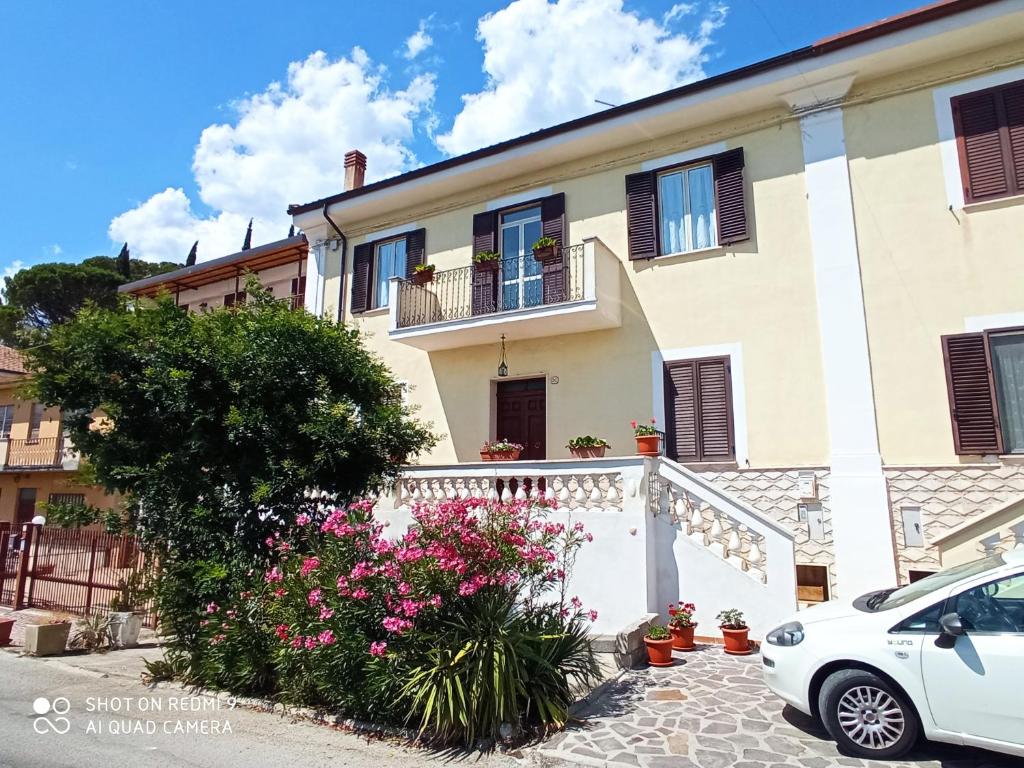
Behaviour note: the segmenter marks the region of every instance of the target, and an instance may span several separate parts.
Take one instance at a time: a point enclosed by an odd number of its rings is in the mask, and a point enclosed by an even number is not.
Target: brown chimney
[[[363,187],[367,161],[366,156],[358,150],[351,150],[345,154],[344,162],[345,172],[345,190],[349,191]]]

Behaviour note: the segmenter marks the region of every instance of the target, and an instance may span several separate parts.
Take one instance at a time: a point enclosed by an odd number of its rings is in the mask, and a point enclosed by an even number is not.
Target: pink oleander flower
[[[397,589],[399,594],[404,596],[410,594],[412,587],[406,582],[399,582]]]
[[[387,616],[382,622],[382,626],[388,631],[396,634],[400,634],[413,626],[413,622],[394,616]]]
[[[370,594],[368,590],[363,587],[359,587],[352,591],[351,595],[354,599],[361,600],[369,598]]]
[[[578,610],[582,608],[582,602],[578,596],[573,596],[570,601],[572,607]]]
[[[214,602],[210,602],[206,607],[206,614],[213,614],[219,610],[219,606]]]
[[[335,614],[334,610],[325,605],[321,605],[319,613],[319,618],[323,621],[331,618]]]
[[[235,618],[237,614],[235,610],[228,610],[226,613],[227,617],[231,618]]]
[[[303,639],[301,635],[296,635],[291,642],[291,648],[298,649],[302,648],[303,643]]]
[[[328,646],[334,644],[336,641],[334,634],[331,629],[327,629],[321,632],[320,632],[317,638],[318,642],[322,645]]]
[[[307,597],[308,603],[312,608],[318,605],[322,602],[322,592],[320,588],[315,588],[309,592]]]
[[[310,516],[305,513],[301,513],[296,516],[296,525],[300,526],[304,526],[308,525],[311,520]]]
[[[593,610],[588,611],[586,615],[587,615],[588,619],[592,622],[596,621],[598,617],[598,611],[591,609]]]
[[[382,657],[386,654],[387,646],[387,642],[374,642],[370,644],[369,653],[374,656],[378,657]]]
[[[227,637],[223,634],[216,634],[211,639],[211,644],[219,644],[225,640]]]
[[[311,650],[316,648],[317,644],[317,639],[311,636],[305,637],[303,642],[304,646],[307,650]]]
[[[275,632],[278,638],[282,641],[288,640],[288,633],[289,627],[285,624],[280,624],[275,627]]]
[[[284,588],[279,588],[274,591],[273,595],[277,598],[283,597],[288,593]]]
[[[268,583],[282,582],[283,578],[283,574],[277,566],[274,566],[271,570],[266,573],[265,577],[265,581]]]
[[[320,560],[316,557],[309,557],[304,560],[301,566],[300,572],[302,577],[306,577],[320,566]]]

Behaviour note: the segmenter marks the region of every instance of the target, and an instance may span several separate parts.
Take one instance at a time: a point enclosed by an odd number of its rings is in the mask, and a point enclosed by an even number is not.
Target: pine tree
[[[185,266],[188,267],[196,265],[197,253],[198,239],[193,245],[186,259]]]
[[[252,226],[254,220],[250,219],[244,240],[241,251],[247,250],[251,248],[252,232]]]
[[[127,280],[131,280],[131,273],[130,254],[127,242],[125,242],[117,258],[117,268],[119,273]]]

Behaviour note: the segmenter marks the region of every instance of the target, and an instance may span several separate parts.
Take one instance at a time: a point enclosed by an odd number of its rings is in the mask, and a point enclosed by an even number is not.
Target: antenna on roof
[[[614,104],[598,99],[594,98],[594,102],[605,106],[612,107],[616,107],[619,105]]]

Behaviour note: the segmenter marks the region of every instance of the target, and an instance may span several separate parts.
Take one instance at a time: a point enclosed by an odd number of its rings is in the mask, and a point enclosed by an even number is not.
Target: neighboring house
[[[76,483],[75,474],[79,467],[79,455],[63,434],[60,410],[18,398],[18,390],[27,380],[28,374],[20,354],[10,347],[0,346],[0,521],[19,525],[29,522],[37,515],[46,515],[41,505],[51,501],[87,504],[101,508],[115,507],[116,499],[95,486],[84,486]]]
[[[163,292],[173,296],[177,304],[191,311],[198,311],[242,303],[246,300],[245,285],[248,274],[255,275],[265,287],[278,299],[289,302],[293,308],[303,307],[316,314],[322,307],[312,302],[315,297],[322,297],[323,285],[313,285],[314,291],[307,291],[307,282],[309,250],[306,238],[302,234],[173,271],[122,285],[118,291],[141,297],[153,297]]]

